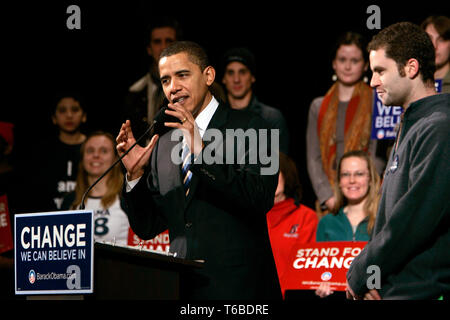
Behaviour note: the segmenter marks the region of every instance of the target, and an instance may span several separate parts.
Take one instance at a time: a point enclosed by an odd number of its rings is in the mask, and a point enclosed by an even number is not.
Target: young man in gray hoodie
[[[435,60],[433,44],[427,34],[416,25],[406,22],[401,22],[388,27],[374,37],[368,47],[370,55],[370,66],[373,72],[371,86],[375,88],[383,103],[388,106],[401,105],[405,109],[397,136],[384,176],[381,198],[372,237],[362,252],[352,263],[347,275],[347,297],[355,299],[436,299],[450,294],[450,164],[450,94],[436,94],[434,84]]]

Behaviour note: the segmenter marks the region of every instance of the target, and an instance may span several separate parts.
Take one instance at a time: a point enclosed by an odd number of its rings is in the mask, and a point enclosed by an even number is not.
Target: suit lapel
[[[227,122],[229,109],[222,103],[220,103],[215,112],[209,124],[208,125],[208,129],[211,128],[215,128],[219,129],[223,127],[226,123]]]
[[[177,147],[178,143],[180,147],[182,142],[176,141],[171,141],[171,136],[172,130],[162,136],[159,141],[158,148],[154,151],[157,151],[157,164],[158,180],[159,188],[161,195],[163,195],[177,187],[179,187],[182,185],[181,178],[181,173],[180,166],[174,163],[171,158],[172,150]]]

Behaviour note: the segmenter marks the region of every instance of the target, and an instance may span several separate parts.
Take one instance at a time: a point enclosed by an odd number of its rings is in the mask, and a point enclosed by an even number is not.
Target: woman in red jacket
[[[315,211],[308,207],[300,204],[301,194],[301,187],[296,166],[293,160],[286,155],[280,152],[280,171],[277,189],[275,193],[274,206],[267,214],[267,221],[270,240],[282,291],[284,296],[283,275],[288,263],[289,255],[294,246],[301,243],[315,242],[318,219]]]

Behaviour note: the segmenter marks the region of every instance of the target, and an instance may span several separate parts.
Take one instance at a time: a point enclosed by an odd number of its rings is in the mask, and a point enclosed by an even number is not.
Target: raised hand
[[[165,112],[170,115],[174,116],[179,119],[182,123],[176,122],[166,122],[165,126],[182,130],[185,141],[189,147],[192,154],[197,155],[201,152],[203,146],[203,142],[199,132],[198,126],[196,125],[195,120],[193,116],[189,111],[175,103],[176,104],[172,104],[168,103],[169,108]]]
[[[127,171],[127,177],[129,181],[135,180],[143,175],[145,167],[147,164],[151,154],[157,141],[159,137],[158,135],[154,135],[149,143],[146,147],[141,147],[140,145],[136,145],[122,160],[122,162],[125,167]],[[119,134],[116,139],[117,144],[116,148],[118,152],[119,156],[123,155],[136,141],[132,132],[131,127],[130,121],[126,119],[126,122],[122,124]]]

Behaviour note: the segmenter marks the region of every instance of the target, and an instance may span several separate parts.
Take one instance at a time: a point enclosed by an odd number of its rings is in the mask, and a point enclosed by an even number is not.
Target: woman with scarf
[[[376,140],[371,140],[371,131],[373,100],[373,91],[363,80],[364,73],[368,68],[368,59],[366,51],[366,43],[361,35],[351,32],[347,32],[338,39],[335,49],[335,54],[332,64],[335,73],[333,77],[334,83],[328,91],[325,96],[314,99],[310,107],[308,120],[307,135],[307,163],[309,176],[317,198],[316,208],[319,218],[334,207],[336,201],[333,195],[333,187],[337,164],[344,153],[353,150],[363,150],[374,156],[376,148]]]

